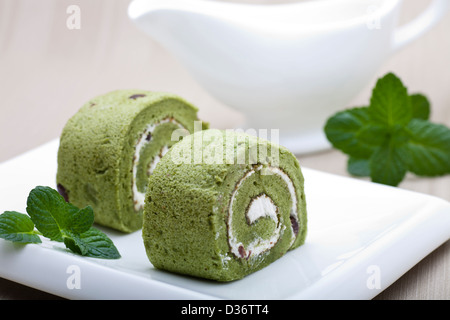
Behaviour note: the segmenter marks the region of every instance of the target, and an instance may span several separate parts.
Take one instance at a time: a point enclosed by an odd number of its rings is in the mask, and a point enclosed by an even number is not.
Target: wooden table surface
[[[0,162],[6,160],[59,136],[65,123],[86,101],[95,96],[116,89],[133,88],[176,93],[199,107],[200,117],[216,128],[232,128],[243,120],[239,113],[215,100],[199,86],[186,70],[158,44],[137,30],[128,19],[125,13],[130,0],[0,0]],[[400,76],[410,91],[424,92],[432,102],[432,121],[450,126],[450,16],[448,15],[435,28],[388,60],[374,77],[372,83],[355,98],[353,106],[366,104],[376,78],[390,71]],[[379,293],[376,299],[450,299],[450,242],[447,241],[419,263],[387,289]],[[307,155],[298,155],[302,166],[345,176],[346,157],[337,150],[328,150]],[[450,176],[430,179],[410,176],[398,187],[437,196],[450,201]],[[0,278],[0,299],[52,299],[58,297]],[[423,10],[430,1],[426,0],[407,0],[404,5],[401,23],[409,21]],[[66,25],[68,7],[74,4],[80,7],[81,29],[69,29]]]

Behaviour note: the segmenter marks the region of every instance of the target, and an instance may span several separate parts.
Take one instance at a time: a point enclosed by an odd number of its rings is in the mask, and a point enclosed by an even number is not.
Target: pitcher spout
[[[128,16],[136,25],[140,29],[162,44],[170,51],[179,50],[178,42],[182,42],[183,37],[189,33],[193,38],[197,27],[201,24],[200,28],[208,28],[208,22],[204,20],[200,21],[202,17],[213,17],[216,12],[220,12],[217,8],[215,2],[200,0],[133,0],[128,7]]]

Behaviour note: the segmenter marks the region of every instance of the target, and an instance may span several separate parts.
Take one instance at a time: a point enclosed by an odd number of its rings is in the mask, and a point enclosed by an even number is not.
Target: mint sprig
[[[0,217],[0,238],[19,243],[27,244],[28,243],[40,243],[42,242],[38,234],[34,229],[34,225],[30,217],[24,214],[14,211],[5,211]]]
[[[429,122],[430,104],[427,98],[421,94],[415,94],[409,95],[407,89],[398,77],[391,72],[378,80],[371,97],[369,106],[354,108],[339,112],[328,119],[324,129],[327,137],[334,147],[349,155],[347,170],[351,174],[358,176],[370,176],[372,181],[393,186],[397,186],[404,178],[408,171],[420,176],[438,176],[450,173],[450,129],[443,125]]]
[[[38,186],[30,192],[27,201],[27,212],[36,226],[43,236],[52,240],[62,242],[65,238],[69,237],[73,234],[80,234],[88,230],[92,225],[94,221],[94,213],[90,206],[80,209],[71,204],[66,202],[62,196],[55,190],[49,187],[44,187]]]
[[[120,255],[116,247],[107,235],[92,226],[94,222],[94,212],[90,206],[80,209],[70,203],[66,202],[62,196],[55,190],[49,187],[39,186],[29,192],[26,211],[28,215],[13,211],[7,211],[0,215],[0,238],[15,242],[24,243],[41,243],[40,235],[54,241],[63,242],[67,248],[76,253],[84,256],[107,259],[119,259]]]

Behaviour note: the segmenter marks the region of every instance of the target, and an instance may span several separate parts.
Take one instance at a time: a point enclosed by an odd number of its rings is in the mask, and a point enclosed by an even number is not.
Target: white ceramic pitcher
[[[200,0],[133,0],[128,9],[128,14],[138,27],[159,42],[184,64],[198,82],[220,101],[242,112],[246,117],[246,128],[261,129],[279,129],[280,143],[296,153],[306,153],[329,147],[323,132],[323,127],[327,118],[337,111],[348,107],[351,100],[367,85],[383,62],[396,51],[428,30],[450,10],[450,0],[434,0],[424,12],[411,22],[401,27],[397,25],[402,0],[318,0],[288,4],[258,5]]]

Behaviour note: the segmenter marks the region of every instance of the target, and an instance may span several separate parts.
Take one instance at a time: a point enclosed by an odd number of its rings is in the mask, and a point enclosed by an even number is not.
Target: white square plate
[[[115,243],[122,256],[119,260],[106,260],[81,257],[66,250],[62,244],[44,240],[42,244],[19,245],[0,239],[0,276],[53,294],[72,299],[370,299],[377,295],[428,254],[450,238],[450,203],[434,197],[404,190],[349,178],[341,177],[303,168],[308,211],[308,233],[305,245],[290,252],[269,266],[241,280],[228,283],[220,283],[170,273],[155,269],[147,259],[140,232],[125,234],[102,228]],[[26,199],[30,190],[39,185],[55,186],[58,139],[10,160],[0,164],[0,211],[13,210],[25,213]]]

